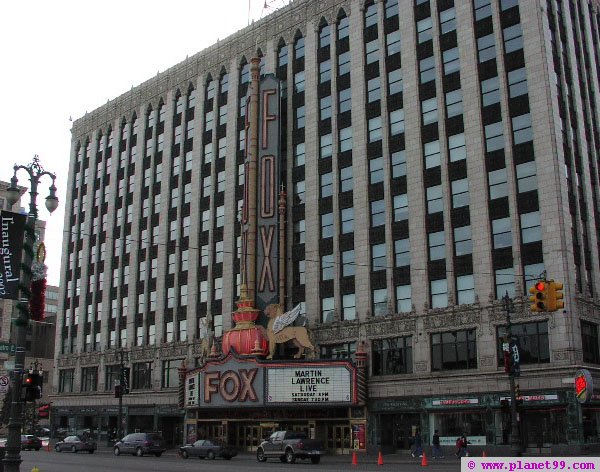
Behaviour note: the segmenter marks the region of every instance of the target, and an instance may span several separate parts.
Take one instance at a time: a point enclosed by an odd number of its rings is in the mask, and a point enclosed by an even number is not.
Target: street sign
[[[3,376],[0,376],[0,394],[5,394],[8,392],[9,386],[9,377],[5,375],[1,375]]]
[[[16,345],[11,343],[4,342],[0,342],[0,353],[7,353],[14,354],[16,351]]]

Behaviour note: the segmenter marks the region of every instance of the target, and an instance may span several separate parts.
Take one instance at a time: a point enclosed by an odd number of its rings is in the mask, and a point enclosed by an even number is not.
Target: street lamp
[[[38,193],[37,188],[41,178],[46,175],[53,180],[45,204],[47,209],[51,214],[58,206],[58,199],[56,195],[55,174],[45,171],[41,166],[37,155],[35,155],[32,162],[26,166],[14,164],[14,174],[11,180],[11,184],[7,191],[7,201],[11,206],[18,201],[20,194],[17,184],[17,173],[21,168],[29,174],[30,186],[30,204],[25,231],[23,263],[19,287],[20,295],[17,305],[18,315],[14,322],[16,339],[15,364],[12,379],[12,400],[10,406],[10,417],[8,427],[8,436],[6,444],[6,455],[3,460],[5,472],[19,472],[22,460],[20,456],[21,446],[21,433],[23,418],[22,384],[23,378],[25,357],[26,329],[29,323],[29,302],[32,273],[33,249],[35,242],[35,226],[38,214],[36,200]]]
[[[511,447],[511,451],[514,456],[521,456],[522,451],[521,446],[520,437],[518,429],[517,404],[515,378],[516,371],[512,369],[509,369],[508,374],[509,378],[511,402],[510,406],[511,410],[511,434],[510,439]],[[514,312],[514,304],[507,291],[505,295],[502,299],[504,308],[506,313],[507,333],[507,337],[509,345],[510,346],[512,342],[512,335],[511,312]],[[509,356],[513,356],[513,352],[509,352]],[[510,363],[514,363],[514,359]]]

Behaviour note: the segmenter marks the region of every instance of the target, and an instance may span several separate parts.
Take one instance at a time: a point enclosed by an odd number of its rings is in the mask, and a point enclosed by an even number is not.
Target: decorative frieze
[[[63,357],[58,357],[57,362],[59,368],[64,367],[73,367],[77,365],[77,358],[74,356],[67,356]]]
[[[359,337],[359,324],[347,325],[340,324],[326,327],[321,327],[318,329],[311,332],[313,339],[316,343],[322,343],[334,341],[341,341],[347,339],[355,339]]]
[[[423,320],[425,330],[430,331],[434,331],[452,328],[457,328],[470,327],[474,325],[480,325],[481,319],[481,314],[479,310],[471,310],[467,311],[447,312],[426,316]]]
[[[416,318],[387,317],[383,319],[372,319],[366,326],[366,332],[367,336],[378,337],[384,335],[391,335],[410,334],[416,332]]]

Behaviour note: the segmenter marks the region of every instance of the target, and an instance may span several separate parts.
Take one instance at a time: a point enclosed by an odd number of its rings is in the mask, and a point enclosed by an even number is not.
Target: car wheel
[[[316,457],[311,457],[311,463],[314,464],[319,464],[320,460],[320,456],[314,456]]]
[[[155,453],[156,458],[157,457],[161,457],[162,453],[163,452],[157,452],[159,453]]]
[[[187,459],[188,459],[189,455],[187,451],[183,450],[181,453],[182,458]]]
[[[59,444],[55,445],[55,451],[57,452],[61,452],[61,449],[59,445],[57,445]]]
[[[121,453],[120,449],[119,447],[115,447],[113,452],[115,456],[119,456]]]
[[[76,446],[72,446],[71,448],[71,452],[76,453],[77,453],[77,451]]]
[[[207,459],[212,460],[216,459],[215,458],[215,454],[214,451],[210,450],[212,451],[208,451],[207,455]]]
[[[142,449],[138,447],[135,452],[135,455],[138,457],[142,457],[143,455],[143,451]]]
[[[294,450],[289,449],[287,451],[286,449],[285,456],[286,461],[288,464],[292,464],[295,463],[295,457],[293,451]]]
[[[263,449],[258,449],[257,452],[257,461],[260,462],[266,462],[267,458],[265,457]]]

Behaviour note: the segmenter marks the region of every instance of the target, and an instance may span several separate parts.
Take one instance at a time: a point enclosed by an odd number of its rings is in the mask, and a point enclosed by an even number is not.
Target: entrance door
[[[351,435],[351,427],[348,425],[341,425],[328,425],[327,430],[327,449],[336,454],[349,454],[352,448]]]
[[[381,415],[380,420],[380,430],[381,444],[383,452],[393,452],[399,450],[406,450],[410,449],[410,440],[413,430],[420,428],[420,415],[417,413],[396,413],[398,414]]]
[[[238,424],[236,430],[237,428],[236,446],[241,450],[251,452],[256,451],[259,444],[262,439],[260,435],[261,433],[261,429],[259,425],[252,425]]]

